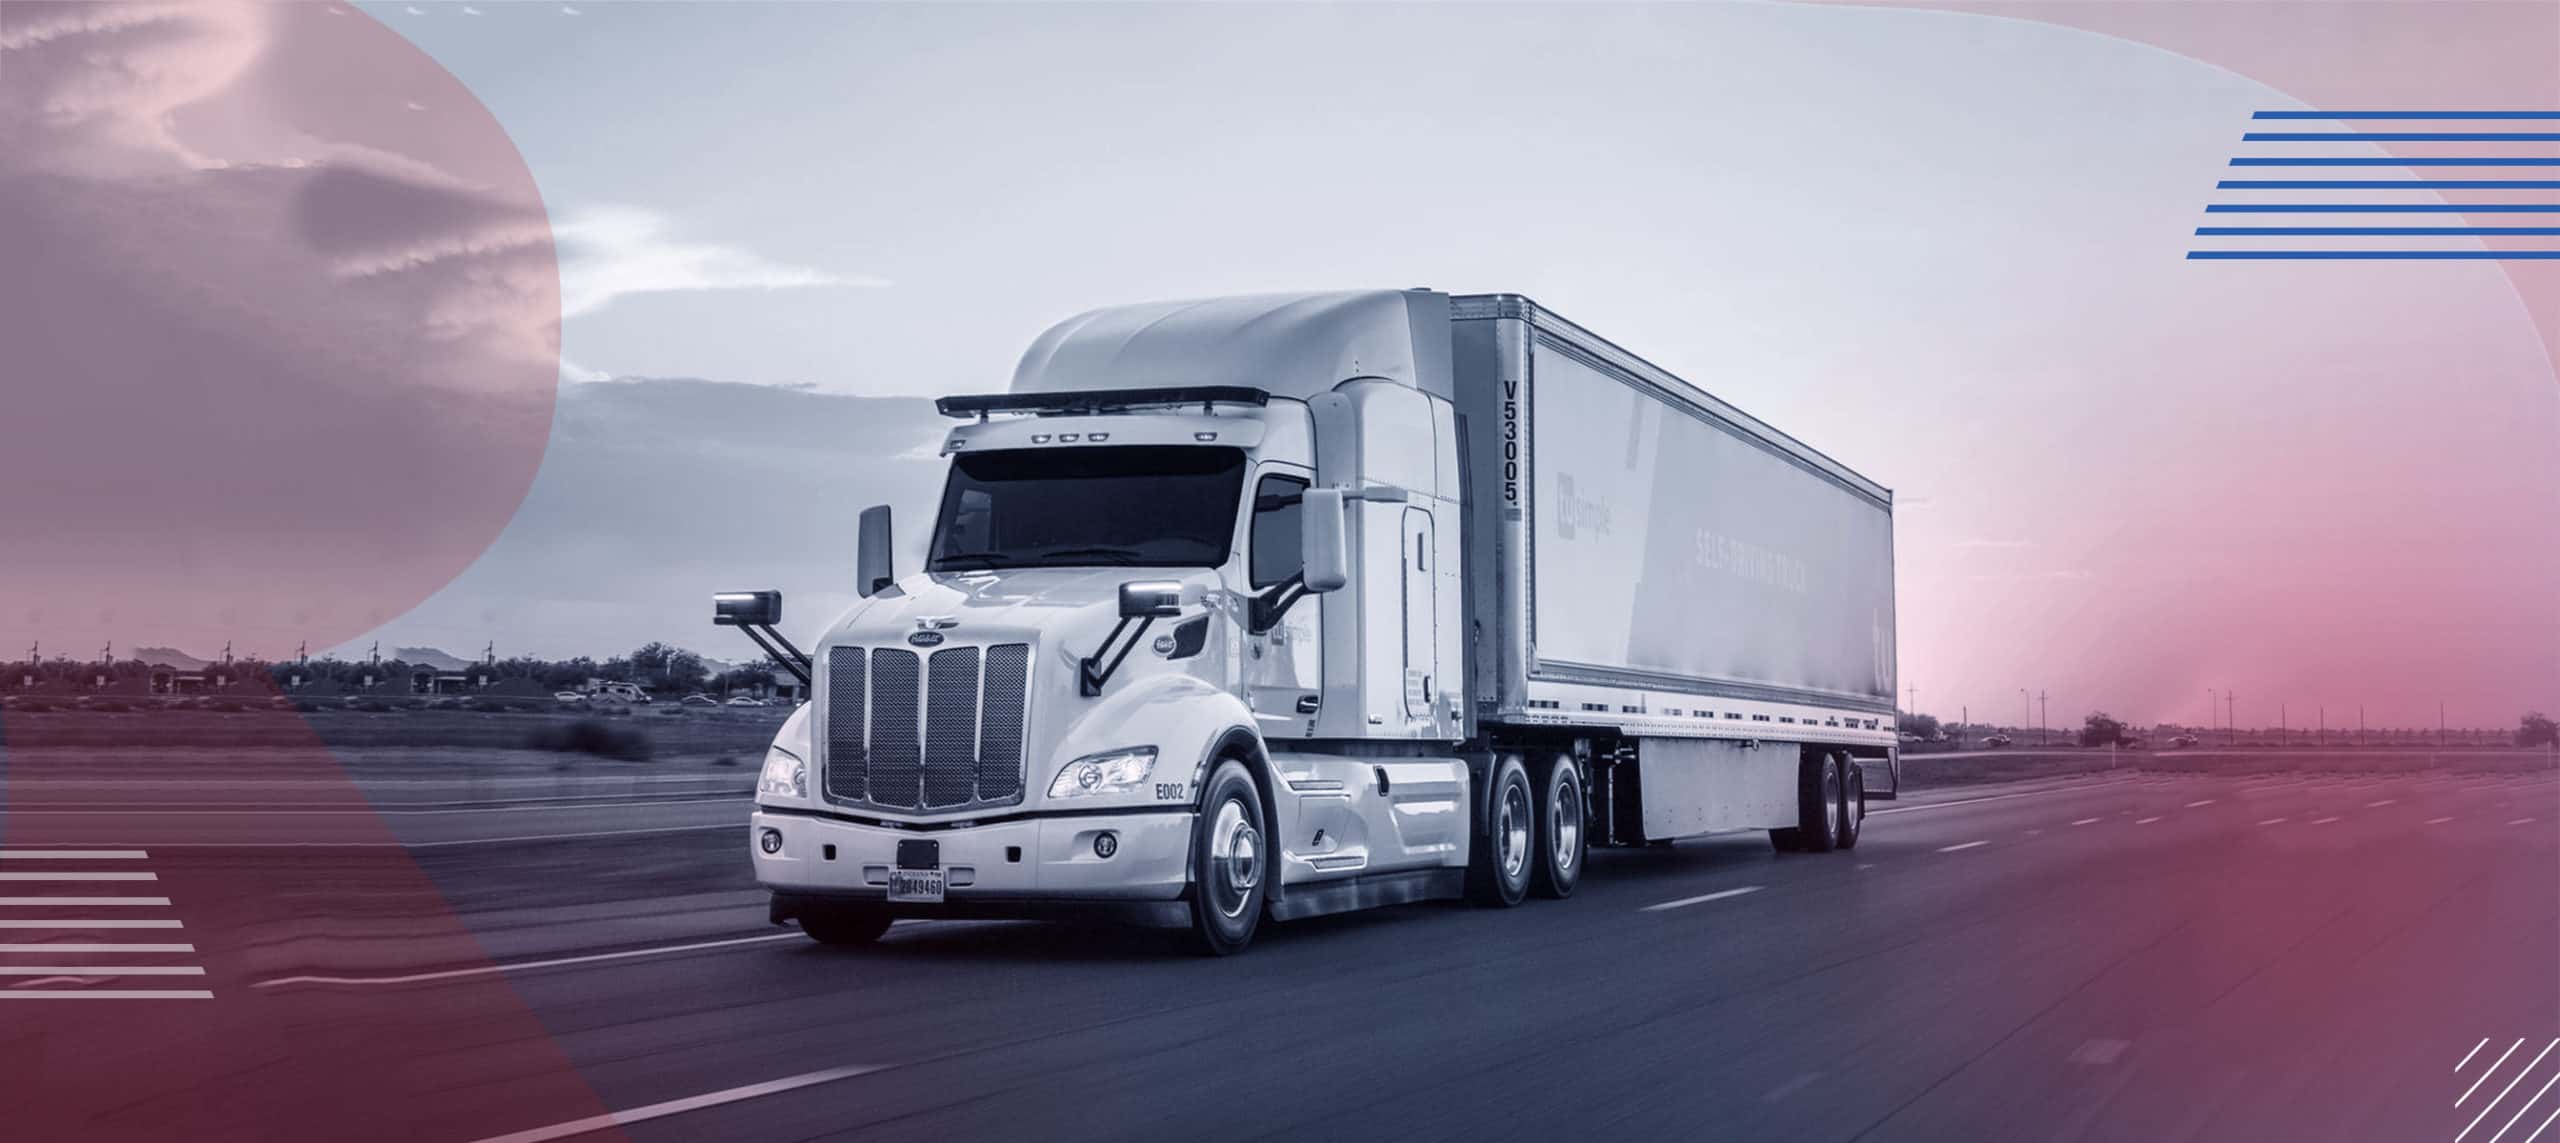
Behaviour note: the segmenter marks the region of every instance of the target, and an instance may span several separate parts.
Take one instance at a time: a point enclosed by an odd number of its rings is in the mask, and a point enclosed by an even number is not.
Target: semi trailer
[[[1186,930],[1202,952],[1238,953],[1262,924],[1377,905],[1460,897],[1498,908],[1573,894],[1593,846],[1647,846],[1722,831],[1765,830],[1780,851],[1823,852],[1856,846],[1867,802],[1898,791],[1892,494],[1875,482],[1524,297],[1378,289],[1100,308],[1057,324],[1030,345],[1005,392],[940,398],[948,472],[921,567],[895,568],[888,507],[865,509],[857,527],[857,602],[804,654],[780,637],[778,592],[719,594],[714,622],[742,627],[811,680],[810,697],[777,732],[760,774],[748,841],[773,917],[829,944],[870,943],[899,918],[1111,916]]]

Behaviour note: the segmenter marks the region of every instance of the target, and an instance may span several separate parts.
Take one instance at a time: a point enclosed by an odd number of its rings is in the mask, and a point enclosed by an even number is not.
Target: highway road
[[[1853,854],[1777,855],[1757,836],[1598,854],[1580,895],[1506,911],[1429,904],[1274,927],[1241,959],[1199,960],[1149,931],[1005,923],[901,923],[876,949],[829,950],[767,925],[741,856],[743,807],[684,783],[456,798],[431,788],[402,796],[413,816],[173,815],[157,826],[80,815],[70,797],[13,805],[0,851],[116,841],[143,858],[0,860],[5,868],[151,869],[157,882],[77,890],[162,894],[170,905],[96,911],[181,920],[201,980],[76,978],[75,988],[205,990],[210,999],[18,1006],[81,1015],[0,1032],[0,1076],[47,1076],[37,1122],[94,1138],[305,1136],[439,1139],[1230,1138],[2453,1139],[2526,1139],[2560,1109],[2560,1003],[2560,781],[2549,774],[2127,775],[1950,789],[1882,806]],[[289,850],[317,821],[337,848]]]

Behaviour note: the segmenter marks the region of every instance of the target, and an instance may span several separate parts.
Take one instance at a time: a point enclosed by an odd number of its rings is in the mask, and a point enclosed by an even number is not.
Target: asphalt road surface
[[[1435,903],[1269,927],[1244,957],[1206,961],[1149,931],[1009,923],[900,923],[876,949],[829,950],[766,924],[743,857],[743,805],[694,787],[402,794],[409,815],[173,815],[156,827],[66,813],[77,801],[14,802],[0,852],[113,841],[140,857],[0,860],[0,867],[155,872],[155,883],[50,884],[43,893],[154,893],[170,904],[87,911],[184,922],[180,933],[58,930],[0,940],[186,941],[187,953],[84,954],[203,968],[202,978],[70,976],[72,989],[209,991],[203,1000],[0,1006],[0,1088],[19,1076],[44,1128],[103,1138],[307,1137],[740,1139],[1507,1138],[2444,1140],[2560,1143],[2560,920],[2560,781],[2549,774],[2111,778],[1965,788],[1878,807],[1854,853],[1779,856],[1756,835],[1598,854],[1578,896],[1503,912]],[[334,849],[264,845],[310,838],[317,822]],[[3,968],[71,954],[5,952]]]

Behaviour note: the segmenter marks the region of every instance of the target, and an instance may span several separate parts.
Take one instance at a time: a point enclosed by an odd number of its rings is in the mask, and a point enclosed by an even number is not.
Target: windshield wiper
[[[1110,557],[1122,564],[1136,563],[1144,558],[1144,553],[1123,547],[1103,546],[1089,546],[1052,549],[1039,552],[1039,559],[1046,560],[1059,558]]]

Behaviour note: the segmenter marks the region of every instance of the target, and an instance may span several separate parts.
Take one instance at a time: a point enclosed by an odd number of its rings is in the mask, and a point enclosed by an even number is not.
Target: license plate
[[[946,877],[943,871],[892,870],[889,875],[889,887],[888,896],[890,901],[939,903],[945,900]]]

